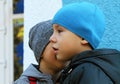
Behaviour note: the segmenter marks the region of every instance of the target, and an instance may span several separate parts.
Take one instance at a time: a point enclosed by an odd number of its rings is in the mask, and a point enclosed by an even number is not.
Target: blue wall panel
[[[99,48],[114,48],[120,50],[120,0],[62,0],[63,4],[63,6],[67,4],[75,2],[79,2],[86,1],[91,2],[98,5],[103,11],[105,15],[106,19],[106,30],[102,40],[99,46]]]

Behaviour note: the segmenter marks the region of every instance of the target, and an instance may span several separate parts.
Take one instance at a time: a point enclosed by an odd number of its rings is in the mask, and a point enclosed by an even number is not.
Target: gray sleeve
[[[20,77],[20,78],[16,80],[13,84],[30,84],[30,83],[27,77]]]

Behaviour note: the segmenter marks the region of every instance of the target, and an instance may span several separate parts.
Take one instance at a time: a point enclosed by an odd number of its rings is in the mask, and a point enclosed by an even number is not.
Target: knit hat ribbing
[[[32,27],[29,33],[29,45],[30,47],[33,51],[36,59],[39,64],[40,59],[40,55],[41,57],[43,50],[44,52],[44,49],[48,43],[49,41],[49,39],[53,32],[52,28],[52,24],[50,20],[42,22],[41,22]]]
[[[53,24],[58,24],[64,27],[70,31],[81,37],[85,39],[90,43],[93,48],[96,48],[98,46],[101,39],[103,35],[105,27],[105,24],[104,15],[100,9],[95,5],[91,3],[85,2],[81,2],[83,3],[75,3],[69,4],[61,8],[55,15],[52,21]]]

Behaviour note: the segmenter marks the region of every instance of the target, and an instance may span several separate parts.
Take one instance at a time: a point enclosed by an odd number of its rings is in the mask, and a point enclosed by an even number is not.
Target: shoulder
[[[100,68],[95,65],[96,64],[91,63],[87,62],[89,63],[84,63],[79,65],[75,68],[73,69],[72,73],[76,73],[77,72],[81,73],[85,73],[94,72],[100,69]],[[93,73],[91,73],[91,74],[92,74]]]
[[[79,65],[75,68],[73,69],[71,73],[68,77],[71,81],[71,83],[77,84],[81,83],[79,84],[110,84],[108,83],[112,84],[109,77],[107,77],[107,76],[99,67],[94,64],[90,63],[84,63],[80,65]]]
[[[92,77],[95,77],[96,74],[97,74],[98,71],[99,71],[98,68],[94,64],[91,63],[83,63],[83,64],[77,66],[76,68],[73,69],[70,75],[72,79],[74,77],[75,80],[72,81],[79,81],[80,80],[92,79]],[[94,76],[93,76],[94,75]],[[92,77],[91,77],[92,76]]]
[[[20,78],[16,80],[13,84],[29,84],[29,82],[28,77],[20,77]]]

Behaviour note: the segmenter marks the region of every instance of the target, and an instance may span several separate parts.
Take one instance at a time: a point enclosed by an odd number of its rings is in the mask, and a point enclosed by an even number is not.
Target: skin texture
[[[77,54],[87,50],[92,50],[88,42],[84,39],[76,35],[70,31],[63,27],[57,24],[53,24],[53,28],[54,32],[50,38],[50,42],[52,43],[52,46],[55,52],[57,60],[63,61],[67,61],[70,60]]]
[[[40,69],[39,67],[40,71],[41,71],[46,74],[48,74],[52,75],[54,81],[55,79],[56,81],[57,77],[62,69],[66,67],[65,66],[69,63],[66,61],[67,62],[58,60],[56,58],[54,49],[52,47],[52,43],[49,43],[44,50],[43,55],[42,53],[42,57],[40,63]]]

